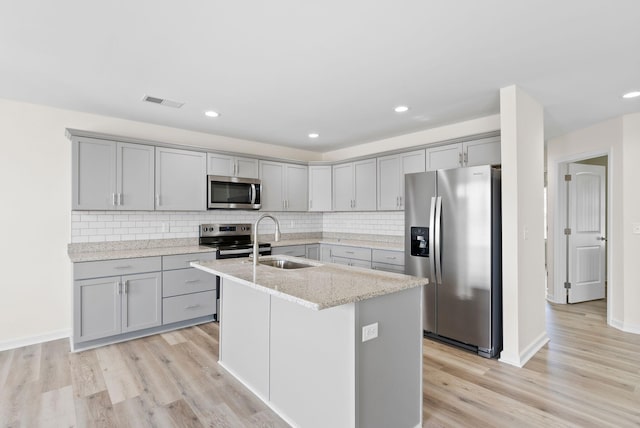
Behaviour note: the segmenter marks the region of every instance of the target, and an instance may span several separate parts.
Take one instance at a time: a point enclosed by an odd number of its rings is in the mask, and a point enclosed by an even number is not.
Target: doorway
[[[609,211],[609,176],[608,153],[603,153],[581,158],[570,159],[558,164],[559,182],[555,238],[556,269],[555,290],[557,296],[566,295],[562,303],[576,303],[606,298],[608,306],[609,253],[608,249]]]

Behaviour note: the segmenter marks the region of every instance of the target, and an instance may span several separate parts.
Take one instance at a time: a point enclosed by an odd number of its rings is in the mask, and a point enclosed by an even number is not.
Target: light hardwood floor
[[[75,354],[70,354],[67,339],[0,352],[0,426],[87,427],[287,427],[283,421],[217,365],[218,325],[212,323]],[[551,340],[522,370],[428,340],[424,340],[424,426],[503,426],[507,427],[546,426],[615,427],[640,426],[640,335],[627,334],[606,326],[604,301],[574,305],[547,305],[548,332]]]

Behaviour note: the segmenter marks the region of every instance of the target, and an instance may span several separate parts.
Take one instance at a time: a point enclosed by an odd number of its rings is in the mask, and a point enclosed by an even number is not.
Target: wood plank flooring
[[[218,365],[218,324],[210,323],[173,332],[74,354],[70,353],[67,339],[0,352],[0,427],[287,427],[284,422]],[[606,325],[604,300],[574,305],[547,305],[548,332],[551,340],[524,368],[519,369],[429,340],[424,340],[424,370],[423,425],[429,427],[487,426],[496,427],[615,427],[640,426],[640,336],[621,332]]]

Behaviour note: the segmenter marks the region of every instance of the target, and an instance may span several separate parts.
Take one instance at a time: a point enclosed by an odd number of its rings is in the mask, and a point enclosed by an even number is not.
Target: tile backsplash
[[[264,212],[233,210],[213,210],[205,212],[186,212],[110,211],[73,211],[71,215],[71,243],[77,243],[180,238],[198,238],[198,225],[205,223],[252,223]],[[279,212],[273,213],[280,223],[283,234],[319,232],[388,235],[403,235],[404,216],[402,212],[352,212],[326,213],[304,212]],[[259,234],[271,234],[275,229],[272,221],[266,220],[260,224]]]

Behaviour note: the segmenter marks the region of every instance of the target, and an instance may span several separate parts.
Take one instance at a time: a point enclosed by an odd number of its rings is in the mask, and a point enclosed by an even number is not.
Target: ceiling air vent
[[[155,103],[153,104],[158,104],[169,107],[178,108],[182,107],[184,104],[184,102],[179,102],[177,101],[160,98],[147,95],[145,95],[142,100],[146,102]]]

